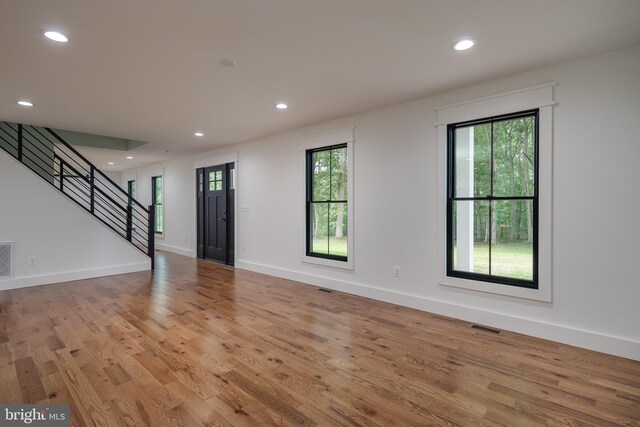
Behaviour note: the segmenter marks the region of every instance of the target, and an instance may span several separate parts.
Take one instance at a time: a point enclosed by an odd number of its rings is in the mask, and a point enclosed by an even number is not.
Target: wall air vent
[[[12,277],[13,273],[13,268],[12,270],[13,262],[13,242],[0,242],[0,279],[7,279]]]
[[[497,335],[501,335],[503,333],[500,330],[492,328],[485,326],[474,324],[473,323],[470,327],[470,328],[480,330],[486,332],[492,333]]]

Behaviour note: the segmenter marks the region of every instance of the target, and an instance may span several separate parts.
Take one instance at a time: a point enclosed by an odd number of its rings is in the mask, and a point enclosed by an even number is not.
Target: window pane
[[[155,204],[162,204],[162,176],[161,178],[160,176],[155,178]]]
[[[235,190],[235,183],[236,177],[235,168],[230,170],[230,176],[229,189],[233,190],[234,188]]]
[[[216,180],[215,173],[216,172],[209,172],[209,177],[208,179],[210,183],[215,181]]]
[[[329,254],[339,256],[347,257],[348,252],[347,235],[348,237],[347,220],[347,203],[329,203]]]
[[[312,200],[317,201],[325,201],[329,199],[329,189],[330,181],[329,183],[330,171],[330,150],[323,151],[312,152],[312,161],[311,165],[312,169]]]
[[[156,227],[155,231],[158,233],[162,233],[163,231],[163,210],[161,204],[160,206],[156,206],[156,210],[155,214],[156,218]]]
[[[479,125],[459,128],[456,129],[454,149],[455,161],[455,197],[484,197],[490,194],[491,148],[491,123]]]
[[[494,122],[494,182],[493,195],[505,197],[512,196],[529,196],[534,194],[534,146],[535,120],[533,116]]]
[[[472,272],[485,274],[489,274],[489,201],[453,201],[453,219],[452,223],[453,229],[453,269],[457,271]]]
[[[222,190],[222,181],[216,181],[215,184],[215,190],[218,191]]]
[[[491,275],[528,280],[533,280],[533,200],[502,200],[494,202],[494,218],[495,228],[491,250]]]
[[[347,147],[332,149],[331,152],[331,200],[347,200]]]
[[[311,206],[310,222],[309,227],[310,238],[312,243],[311,247],[311,251],[316,253],[325,254],[329,254],[328,235],[328,212],[327,210],[328,204],[324,203],[312,203]]]

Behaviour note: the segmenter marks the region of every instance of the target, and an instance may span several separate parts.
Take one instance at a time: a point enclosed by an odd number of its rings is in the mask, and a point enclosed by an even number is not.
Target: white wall
[[[14,241],[14,278],[0,280],[0,290],[102,276],[127,272],[148,270],[150,266],[149,258],[83,210],[41,178],[19,163],[0,149],[0,242]],[[36,257],[35,265],[29,265],[29,257]]]
[[[237,205],[249,205],[248,213],[238,209],[237,266],[368,296],[468,320],[633,358],[640,359],[640,279],[636,268],[640,247],[640,167],[640,141],[637,124],[640,113],[640,46],[621,50],[526,73],[241,144],[222,151],[237,151],[238,164]],[[544,83],[556,81],[554,115],[553,222],[553,302],[547,303],[440,286],[437,282],[437,262],[440,249],[436,244],[437,210],[437,158],[436,107]],[[355,126],[355,237],[355,271],[342,271],[302,263],[304,224],[304,160],[298,145],[300,137]],[[121,174],[123,180],[135,173],[146,182],[137,184],[140,196],[147,197],[150,171],[161,169],[165,174],[166,233],[163,245],[192,256],[194,249],[195,187],[194,162],[200,155]],[[394,265],[401,266],[401,278],[393,278]]]

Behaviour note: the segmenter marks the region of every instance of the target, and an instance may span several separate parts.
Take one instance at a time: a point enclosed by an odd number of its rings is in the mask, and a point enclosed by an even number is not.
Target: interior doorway
[[[235,163],[229,163],[222,165],[212,166],[196,170],[197,194],[197,253],[198,258],[214,260],[229,265],[234,265],[235,257],[235,211]]]

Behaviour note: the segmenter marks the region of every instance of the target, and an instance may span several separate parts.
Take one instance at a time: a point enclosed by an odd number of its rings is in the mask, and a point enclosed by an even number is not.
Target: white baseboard
[[[106,276],[150,270],[150,260],[145,262],[104,267],[92,269],[81,270],[39,275],[27,276],[0,281],[0,291],[21,288],[51,284],[56,283],[80,280]]]
[[[156,249],[174,253],[188,257],[195,258],[195,254],[194,250],[160,243],[156,242],[155,247]]]
[[[307,284],[353,294],[466,321],[481,324],[562,343],[640,361],[640,342],[620,337],[612,336],[568,326],[543,322],[537,320],[519,317],[433,299],[418,295],[407,294],[353,282],[343,281],[292,270],[266,265],[249,261],[238,260],[235,267],[297,281]]]

